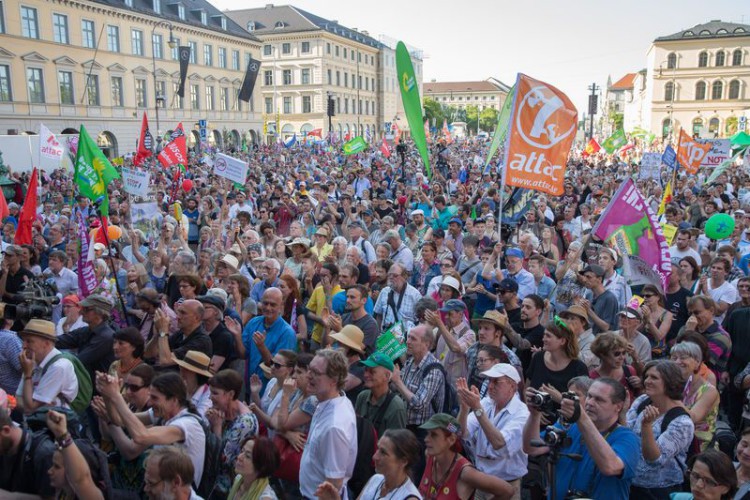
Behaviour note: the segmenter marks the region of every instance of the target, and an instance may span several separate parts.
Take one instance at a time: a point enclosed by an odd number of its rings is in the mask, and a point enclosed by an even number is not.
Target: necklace
[[[452,461],[450,465],[444,472],[440,480],[436,481],[432,480],[432,484],[429,491],[430,498],[436,499],[441,492],[444,483],[447,479],[458,459],[458,454],[455,452]],[[433,478],[435,477],[436,469],[437,462],[433,462],[432,470],[432,474]],[[447,496],[448,492],[445,493]]]
[[[385,483],[386,479],[384,477],[380,484],[376,489],[372,500],[378,500],[382,499],[387,500],[392,500],[395,494],[401,490],[408,480],[409,478],[405,481],[399,486],[391,491],[387,498],[383,492],[383,490],[385,487]]]
[[[133,368],[142,362],[142,360],[138,358],[134,358],[132,362],[129,367],[124,367],[121,361],[118,367],[118,372],[123,375],[127,375]]]

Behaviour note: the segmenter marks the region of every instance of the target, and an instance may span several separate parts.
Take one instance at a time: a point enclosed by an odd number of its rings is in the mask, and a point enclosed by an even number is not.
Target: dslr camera
[[[554,402],[553,402],[549,393],[532,389],[533,393],[529,399],[527,404],[542,412],[549,412],[554,411],[555,407]]]

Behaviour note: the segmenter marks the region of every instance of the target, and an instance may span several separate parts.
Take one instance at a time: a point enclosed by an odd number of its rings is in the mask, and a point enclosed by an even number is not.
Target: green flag
[[[398,42],[396,49],[396,61],[398,81],[401,93],[404,109],[407,119],[412,137],[423,161],[427,175],[431,178],[432,174],[429,162],[429,156],[423,123],[422,104],[416,79],[413,67],[408,50],[403,42]]]
[[[498,116],[497,124],[485,163],[485,167],[489,164],[500,144],[506,137],[509,126],[510,117],[515,94],[515,84],[506,96],[503,106]]]
[[[623,130],[624,129],[620,128],[616,131],[601,144],[601,147],[606,150],[608,154],[612,154],[615,151],[619,149],[627,143],[627,139]]]
[[[367,146],[367,144],[363,137],[358,136],[343,144],[343,150],[345,155],[350,155],[358,153],[364,150]]]
[[[100,207],[101,215],[108,216],[108,199],[107,186],[114,179],[120,177],[103,153],[81,125],[79,136],[74,178],[80,193],[93,201],[103,197]]]
[[[641,127],[636,126],[633,130],[632,133],[633,137],[641,138],[646,137],[649,133],[649,132]]]

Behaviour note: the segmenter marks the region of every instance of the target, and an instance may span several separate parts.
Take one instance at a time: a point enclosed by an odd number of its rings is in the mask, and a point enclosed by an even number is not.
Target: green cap
[[[419,427],[422,429],[428,430],[433,429],[444,429],[454,434],[459,434],[461,427],[459,421],[454,417],[448,414],[443,413],[439,413],[434,415],[426,422]]]
[[[393,362],[390,357],[383,353],[379,351],[374,351],[368,358],[359,362],[366,367],[374,368],[379,366],[383,367],[392,372],[394,370],[394,366]]]

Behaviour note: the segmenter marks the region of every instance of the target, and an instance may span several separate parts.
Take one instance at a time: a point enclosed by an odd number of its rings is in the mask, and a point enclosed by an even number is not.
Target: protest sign
[[[659,182],[660,180],[660,169],[662,161],[662,154],[657,152],[644,152],[641,162],[639,179],[644,180],[649,179],[653,179]]]
[[[248,164],[240,160],[221,153],[217,153],[213,163],[213,169],[215,174],[223,177],[243,185],[245,184],[247,176]]]
[[[713,168],[720,165],[730,157],[730,149],[731,145],[729,139],[700,139],[696,142],[703,144],[709,144],[711,148],[708,153],[703,159],[700,166],[703,167],[709,167]]]
[[[149,172],[123,167],[122,169],[123,187],[126,192],[132,195],[142,197],[148,197],[149,193]]]

